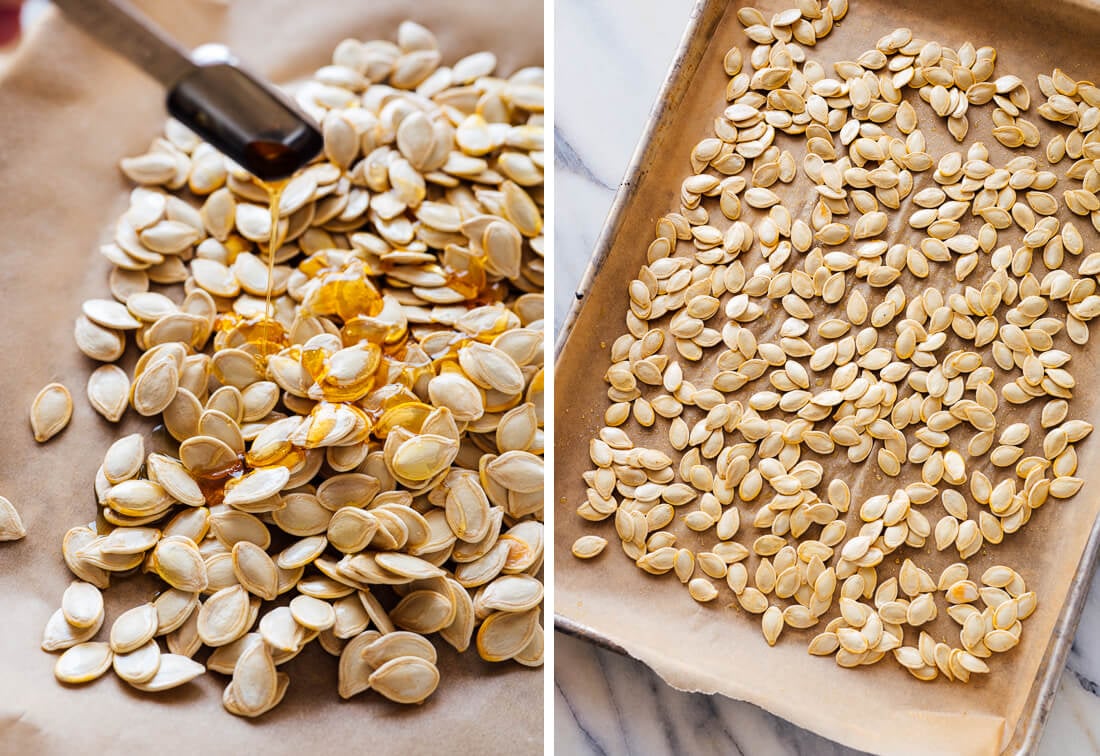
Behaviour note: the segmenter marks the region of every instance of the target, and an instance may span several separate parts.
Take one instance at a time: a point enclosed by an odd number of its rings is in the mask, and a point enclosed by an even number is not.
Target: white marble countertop
[[[693,6],[690,0],[556,0],[556,86],[556,264],[555,321],[560,323],[573,303],[574,293]],[[827,755],[852,752],[779,719],[754,706],[720,697],[676,692],[640,663],[557,633],[555,717],[556,751],[569,754],[672,754],[737,753],[749,756]],[[1044,756],[1100,755],[1100,581],[1095,581],[1039,751]]]

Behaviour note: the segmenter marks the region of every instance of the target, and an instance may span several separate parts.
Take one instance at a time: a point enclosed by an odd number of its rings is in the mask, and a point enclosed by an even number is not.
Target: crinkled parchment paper
[[[1078,446],[1084,489],[1070,501],[1050,500],[1023,529],[997,546],[987,545],[970,563],[972,577],[998,562],[1017,568],[1040,599],[1037,612],[1025,622],[1020,647],[990,659],[991,675],[974,675],[970,684],[916,681],[889,657],[871,668],[840,669],[831,658],[810,657],[805,646],[817,631],[785,631],[775,649],[766,647],[758,616],[746,615],[722,580],[719,599],[705,606],[695,602],[673,576],[653,577],[638,570],[620,550],[611,519],[594,526],[574,514],[585,495],[581,473],[590,467],[587,443],[603,424],[609,345],[625,330],[626,286],[644,260],[657,217],[677,208],[680,182],[690,171],[688,153],[725,107],[722,56],[732,44],[741,44],[747,61],[751,47],[735,17],[741,2],[703,5],[702,33],[693,41],[653,130],[648,157],[637,180],[625,187],[620,223],[605,257],[584,286],[584,301],[557,362],[556,613],[575,628],[622,647],[680,689],[720,693],[749,701],[833,739],[864,750],[895,754],[994,754],[1011,745],[1018,722],[1035,704],[1030,696],[1100,506],[1100,440],[1092,437]],[[1034,112],[1042,101],[1034,76],[1060,66],[1076,79],[1100,78],[1100,11],[1086,0],[1047,3],[938,0],[852,0],[849,15],[807,55],[826,64],[855,57],[896,26],[910,26],[916,38],[939,41],[956,48],[965,41],[997,47],[997,74],[1017,73],[1033,92],[1029,119],[1041,128],[1044,143],[1056,130]],[[920,475],[908,465],[899,479],[884,478],[872,459],[860,465],[803,454],[825,464],[825,481],[838,476],[850,483],[854,496],[849,532],[859,502],[874,494],[888,493]],[[1100,423],[1099,336],[1088,347],[1062,346],[1074,356],[1069,368],[1079,382],[1070,415]],[[1042,150],[1007,151],[991,138],[991,107],[971,107],[968,143],[979,138],[989,146],[994,166],[1022,153],[1034,155],[1046,166]],[[891,555],[879,569],[880,580],[893,574],[907,556],[935,575],[958,557],[953,550],[936,555],[931,545],[921,555],[906,547]],[[942,121],[908,89],[934,158],[957,148]],[[795,184],[772,186],[794,214],[807,219],[814,200],[801,169]],[[571,542],[583,533],[600,533],[611,541],[604,555],[585,564],[569,555]],[[656,431],[644,432],[633,422],[624,427],[637,444],[668,448],[667,421],[657,420]],[[958,645],[958,626],[947,618],[942,594],[937,594],[941,617],[931,629],[936,638]],[[1037,425],[1041,401],[999,416],[999,427],[1017,420]],[[904,224],[907,213],[892,214],[887,239],[919,241],[920,236]],[[951,265],[939,265],[923,285],[958,290]],[[695,548],[715,542],[713,531],[703,538],[675,522],[680,544]],[[1100,248],[1088,219],[1074,218],[1090,252]],[[782,0],[756,2],[767,17],[793,3]],[[938,499],[920,507],[933,524],[944,514]],[[781,136],[776,142],[802,160],[802,142]],[[738,540],[747,544],[758,533],[744,515]],[[929,172],[917,175],[914,192],[932,182]],[[724,230],[727,223],[715,205],[710,220]],[[908,273],[900,279],[910,293],[920,290]],[[1043,434],[1034,432],[1025,453],[1033,453]],[[755,251],[743,260],[749,270],[761,260]],[[998,245],[1017,240],[1014,232],[1002,232]],[[892,343],[893,331],[880,334],[880,346]],[[881,289],[868,296],[872,307],[886,292]],[[681,241],[677,254],[690,254],[690,245]],[[910,628],[905,643],[915,644],[917,633]],[[1033,270],[1040,279],[1045,271],[1038,260]],[[1054,169],[1061,175],[1072,161],[1067,160]],[[761,319],[752,328],[769,329]],[[702,373],[685,370],[688,379]]]
[[[83,299],[107,295],[108,263],[95,251],[125,206],[129,187],[116,168],[119,157],[142,152],[163,126],[163,92],[148,78],[74,29],[50,10],[0,81],[0,415],[0,491],[19,507],[29,534],[24,541],[0,544],[0,754],[117,753],[317,753],[380,752],[531,753],[542,748],[542,670],[483,662],[474,651],[461,655],[439,643],[441,685],[424,706],[400,707],[369,693],[343,702],[336,693],[337,661],[314,644],[286,666],[292,680],[284,703],[256,722],[225,713],[220,700],[226,678],[211,673],[180,689],[155,695],[132,690],[110,673],[92,684],[69,689],[53,680],[54,656],[39,650],[42,629],[72,577],[61,560],[60,542],[67,529],[95,518],[93,475],[106,447],[122,433],[151,430],[149,421],[130,411],[120,427],[113,427],[94,412],[84,397],[86,379],[95,365],[78,351],[71,336]],[[435,31],[447,62],[483,48],[496,52],[503,72],[543,62],[542,2],[445,1],[297,2],[293,0],[156,0],[140,6],[187,45],[222,41],[254,69],[276,81],[294,81],[330,61],[331,49],[344,37],[393,39],[400,20],[410,17]],[[64,383],[74,396],[75,412],[69,428],[44,446],[34,444],[27,417],[35,391],[52,380]],[[150,597],[153,584],[137,577],[108,592],[108,623],[123,605]]]

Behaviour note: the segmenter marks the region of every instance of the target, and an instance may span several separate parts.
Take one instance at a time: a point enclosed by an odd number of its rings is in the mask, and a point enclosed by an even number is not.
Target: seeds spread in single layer
[[[824,39],[847,12],[847,0],[804,3],[770,17],[749,6],[737,11],[752,48],[731,47],[724,60],[727,104],[689,156],[691,171],[679,186],[679,209],[659,219],[643,266],[626,288],[626,332],[611,344],[605,425],[591,441],[587,493],[576,512],[592,523],[611,519],[624,552],[649,574],[674,573],[697,602],[713,602],[723,577],[744,611],[759,615],[766,643],[781,643],[783,627],[817,630],[808,650],[848,667],[877,663],[889,653],[918,679],[962,680],[990,671],[984,659],[1015,647],[1038,599],[1019,572],[984,556],[1025,526],[1036,508],[1079,491],[1076,448],[1093,426],[1070,415],[1075,383],[1072,367],[1100,310],[1100,253],[1087,253],[1084,236],[1100,229],[1100,89],[1057,70],[1037,82],[1045,100],[1034,109],[1050,128],[1027,119],[1032,93],[1018,76],[994,74],[996,50],[967,42],[955,49],[896,28],[855,60],[830,60]],[[968,112],[989,106],[993,139],[1019,156],[975,141]],[[921,129],[942,126],[961,149],[934,156]],[[936,579],[918,564],[933,548],[959,555]],[[628,429],[660,428],[667,441],[640,447]],[[572,548],[580,559],[598,555],[603,543],[586,534]],[[794,181],[813,189],[809,202],[785,202]],[[822,465],[839,457],[852,465],[850,478]],[[927,286],[925,278],[947,271],[956,285]],[[988,567],[973,581],[967,561],[979,556]],[[1045,163],[1030,153],[1049,130]],[[942,642],[948,620],[958,626],[958,643]]]
[[[325,153],[279,187],[266,187],[173,120],[146,154],[122,160],[121,170],[138,185],[102,254],[113,263],[109,297],[85,302],[73,332],[79,350],[103,364],[88,378],[87,397],[98,413],[117,423],[128,409],[163,422],[163,433],[125,435],[107,449],[95,481],[104,527],[71,529],[62,544],[66,563],[77,577],[44,631],[43,649],[67,650],[56,665],[59,680],[86,683],[111,668],[131,686],[151,693],[183,685],[206,670],[189,657],[210,646],[209,669],[231,676],[222,700],[228,712],[256,718],[282,701],[290,679],[277,669],[315,639],[340,661],[339,692],[346,697],[370,689],[398,703],[420,703],[441,681],[431,634],[464,652],[473,642],[483,660],[542,665],[543,449],[543,71],[536,67],[497,77],[495,55],[481,51],[444,67],[433,33],[410,21],[399,27],[397,42],[344,40],[328,64],[292,92],[297,103],[322,126]],[[165,590],[112,619],[108,643],[92,641],[105,622],[102,592],[120,574],[140,567],[166,582]],[[65,387],[52,383],[34,400],[31,416],[36,439],[43,442],[66,426],[73,406]],[[10,502],[0,497],[0,540],[23,537],[23,528]],[[113,364],[132,342],[141,354],[131,374]]]

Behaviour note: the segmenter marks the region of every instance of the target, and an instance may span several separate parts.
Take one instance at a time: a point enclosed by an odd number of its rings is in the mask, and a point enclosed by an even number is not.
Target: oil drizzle
[[[229,480],[241,477],[246,471],[244,456],[239,455],[237,461],[225,468],[201,474],[192,471],[192,475],[206,500],[207,506],[214,506],[222,503],[225,493],[225,487]]]
[[[274,284],[274,271],[276,251],[280,245],[279,233],[280,201],[283,191],[289,181],[284,179],[279,181],[259,182],[268,195],[270,222],[270,227],[267,248],[268,259],[267,272],[267,286],[263,319],[268,333],[266,338],[261,341],[261,358],[266,358],[268,348],[272,341],[281,340],[280,336],[282,329],[275,319],[273,296]]]

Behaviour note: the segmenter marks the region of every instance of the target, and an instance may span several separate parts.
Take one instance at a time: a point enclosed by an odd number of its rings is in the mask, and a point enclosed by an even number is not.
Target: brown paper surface
[[[969,563],[972,579],[997,562],[1015,567],[1039,597],[1038,611],[1024,623],[1021,646],[990,660],[992,675],[974,675],[970,684],[916,681],[891,659],[858,670],[839,669],[831,658],[809,657],[805,647],[825,623],[810,631],[785,630],[776,648],[767,648],[758,617],[743,612],[722,580],[718,599],[707,605],[695,603],[674,576],[650,577],[620,551],[612,520],[592,525],[574,514],[586,495],[581,473],[589,467],[588,442],[603,424],[609,346],[624,330],[628,282],[638,274],[659,217],[678,207],[680,181],[691,172],[687,155],[699,139],[712,135],[711,122],[725,108],[722,57],[731,44],[741,45],[747,63],[751,47],[735,16],[741,2],[702,5],[699,30],[657,114],[640,173],[624,187],[619,219],[605,257],[586,282],[584,300],[557,360],[556,613],[575,629],[617,645],[649,665],[676,688],[722,694],[752,702],[827,737],[866,751],[895,754],[995,754],[1012,744],[1018,723],[1036,702],[1028,700],[1098,512],[1100,444],[1094,437],[1078,445],[1083,490],[1070,501],[1052,500],[1035,513],[1027,527],[997,546],[986,545]],[[916,38],[939,41],[956,48],[965,41],[997,47],[996,75],[1014,73],[1024,79],[1033,94],[1029,119],[1041,129],[1044,143],[1056,130],[1034,112],[1042,99],[1034,77],[1060,66],[1077,80],[1100,77],[1097,6],[1087,1],[1050,3],[925,0],[852,0],[848,17],[806,54],[831,69],[831,62],[855,57],[897,26],[910,26]],[[889,492],[919,478],[919,468],[908,464],[898,480],[882,476],[872,458],[860,465],[803,452],[825,465],[825,483],[835,476],[846,480],[854,491],[848,534],[858,528],[857,506],[870,495]],[[1100,422],[1100,386],[1095,343],[1082,350],[1060,336],[1057,345],[1074,355],[1069,367],[1078,382],[1070,416]],[[991,138],[991,107],[971,107],[968,144],[978,138],[990,146],[990,162],[999,166],[1015,155],[1032,154],[1047,168],[1042,149],[1009,152]],[[953,550],[936,554],[932,538],[925,550],[900,549],[879,568],[880,580],[894,574],[906,556],[935,575],[958,556]],[[941,120],[908,89],[934,158],[957,148]],[[814,200],[801,169],[795,184],[772,186],[795,216],[807,219]],[[911,295],[928,285],[959,292],[951,264],[938,264],[924,283],[906,274],[899,280]],[[1003,411],[998,424],[1026,421],[1035,429],[1024,453],[1040,448],[1039,402]],[[574,538],[596,532],[610,540],[605,554],[584,564],[569,554]],[[630,420],[624,428],[637,445],[671,450],[667,441],[668,421],[661,420],[648,432]],[[922,236],[905,225],[912,203],[905,203],[883,238],[917,243]],[[941,618],[929,629],[936,638],[958,646],[958,626],[947,618],[942,594],[937,595]],[[678,519],[668,528],[678,535],[678,545],[704,551],[716,538],[688,531]],[[739,541],[746,544],[762,533],[751,526],[758,502],[743,505]],[[1087,219],[1074,218],[1090,252],[1097,248],[1097,235]],[[782,317],[752,323],[759,338],[774,337]],[[803,141],[777,134],[781,148],[792,150],[801,166]],[[686,378],[708,386],[712,368],[684,369]],[[938,500],[918,507],[933,524],[944,514]],[[791,4],[785,0],[755,2],[767,17]],[[872,308],[886,292],[858,284]],[[996,472],[985,459],[979,467],[997,482],[1012,470]],[[1018,233],[1005,230],[997,243],[1019,246]],[[756,249],[741,259],[749,271],[762,261]],[[915,175],[914,192],[932,183],[930,172]],[[710,222],[724,229],[729,223],[713,204]],[[964,449],[969,433],[952,432],[953,444]],[[893,330],[881,333],[878,346],[892,345]],[[967,283],[981,282],[986,258]],[[1040,279],[1046,273],[1038,256],[1032,270]],[[681,241],[675,254],[690,255],[693,247]],[[760,215],[746,206],[742,218],[754,222]],[[905,642],[915,646],[918,632],[908,629]],[[972,233],[981,225],[967,220],[963,230]],[[689,407],[688,425],[702,416]],[[1054,169],[1062,175],[1072,161],[1066,160]],[[950,339],[941,356],[959,345]],[[668,339],[665,352],[679,358]],[[1078,261],[1067,258],[1067,266],[1075,272]],[[999,373],[994,386],[999,389],[1006,377]],[[721,314],[708,325],[721,328]],[[1055,196],[1070,186],[1060,181]],[[980,507],[970,499],[972,518]]]
[[[461,655],[439,642],[441,685],[424,706],[402,707],[369,693],[344,702],[336,694],[337,661],[314,644],[284,667],[292,679],[284,703],[256,722],[228,715],[220,703],[226,677],[211,673],[182,688],[159,694],[142,694],[110,674],[90,685],[68,688],[53,680],[55,656],[39,650],[42,630],[71,577],[60,555],[61,538],[68,528],[94,519],[93,475],[105,449],[120,434],[151,430],[151,422],[130,412],[118,428],[96,415],[85,398],[85,383],[95,364],[78,352],[71,335],[83,299],[106,296],[109,264],[95,251],[126,204],[129,187],[116,167],[119,157],[141,153],[164,125],[163,92],[149,79],[75,30],[50,10],[0,83],[0,246],[0,395],[5,421],[0,427],[0,492],[17,504],[29,534],[23,541],[0,544],[0,754],[27,754],[156,752],[161,753],[318,753],[380,752],[533,753],[542,748],[543,670],[483,662],[474,651]],[[154,19],[189,46],[222,41],[254,69],[276,81],[294,80],[329,62],[332,48],[344,37],[393,39],[399,22],[409,17],[430,27],[438,37],[447,63],[478,49],[494,50],[502,72],[543,63],[542,2],[440,1],[298,2],[291,0],[159,0],[140,3]],[[66,384],[76,404],[70,427],[46,445],[35,445],[27,420],[30,403],[39,388],[52,380]],[[108,595],[108,625],[126,601],[147,600],[154,585],[139,578],[118,581]]]

